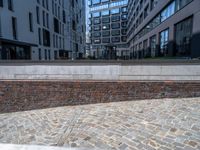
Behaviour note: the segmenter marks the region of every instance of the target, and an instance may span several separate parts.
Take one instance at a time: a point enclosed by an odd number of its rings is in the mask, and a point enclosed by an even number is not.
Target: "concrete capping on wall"
[[[84,80],[90,80],[104,81],[102,80],[111,81],[142,81],[146,80],[153,81],[151,80],[158,81],[164,81],[168,80],[181,81],[185,80],[186,81],[200,81],[200,65],[196,65],[192,64],[188,65],[178,65],[180,64],[170,65],[165,64],[159,65],[123,65],[119,64],[97,65],[93,64],[93,65],[62,65],[45,65],[39,64],[41,65],[0,65],[0,80]]]

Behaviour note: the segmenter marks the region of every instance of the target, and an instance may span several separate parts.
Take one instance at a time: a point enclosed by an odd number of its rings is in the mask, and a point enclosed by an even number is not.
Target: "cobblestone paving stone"
[[[53,108],[41,110],[37,110],[22,112],[4,114],[0,114],[0,143],[24,144],[39,145],[45,145],[71,147],[91,149],[114,150],[183,150],[191,150],[200,149],[200,98],[193,98],[189,99],[171,99],[151,100],[135,101],[90,105]]]

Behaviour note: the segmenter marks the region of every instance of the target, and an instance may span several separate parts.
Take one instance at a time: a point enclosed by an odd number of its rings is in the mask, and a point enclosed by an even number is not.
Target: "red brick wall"
[[[128,82],[124,81],[116,82],[109,82],[91,81],[81,82],[59,81],[0,81],[0,113],[9,112],[29,110],[61,106],[74,105],[78,105],[96,103],[114,102],[121,101],[125,101],[147,99],[168,98],[191,97],[200,97],[200,82],[136,82]]]

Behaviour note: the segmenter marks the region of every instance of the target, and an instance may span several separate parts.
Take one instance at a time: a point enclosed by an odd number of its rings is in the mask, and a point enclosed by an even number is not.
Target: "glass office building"
[[[89,20],[88,20],[91,44],[91,55],[96,58],[103,59],[108,59],[125,58],[128,50],[127,43],[127,8],[128,0],[88,0],[89,9]]]
[[[137,59],[152,57],[179,57],[193,58],[200,57],[200,47],[198,43],[200,42],[200,22],[199,24],[200,16],[199,14],[200,10],[200,0],[129,0],[128,7],[128,20],[127,43],[129,47],[130,53],[130,58]]]

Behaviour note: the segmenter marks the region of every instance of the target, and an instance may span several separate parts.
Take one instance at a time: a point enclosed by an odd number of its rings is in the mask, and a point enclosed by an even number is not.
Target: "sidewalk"
[[[182,150],[186,149],[191,150],[200,149],[200,98],[194,98],[186,99],[169,99],[147,100],[112,103],[79,106],[63,107],[14,113],[0,114],[0,143],[30,145],[37,145],[54,146],[91,149],[114,150],[149,150],[153,149],[162,150],[171,150],[175,149]]]

